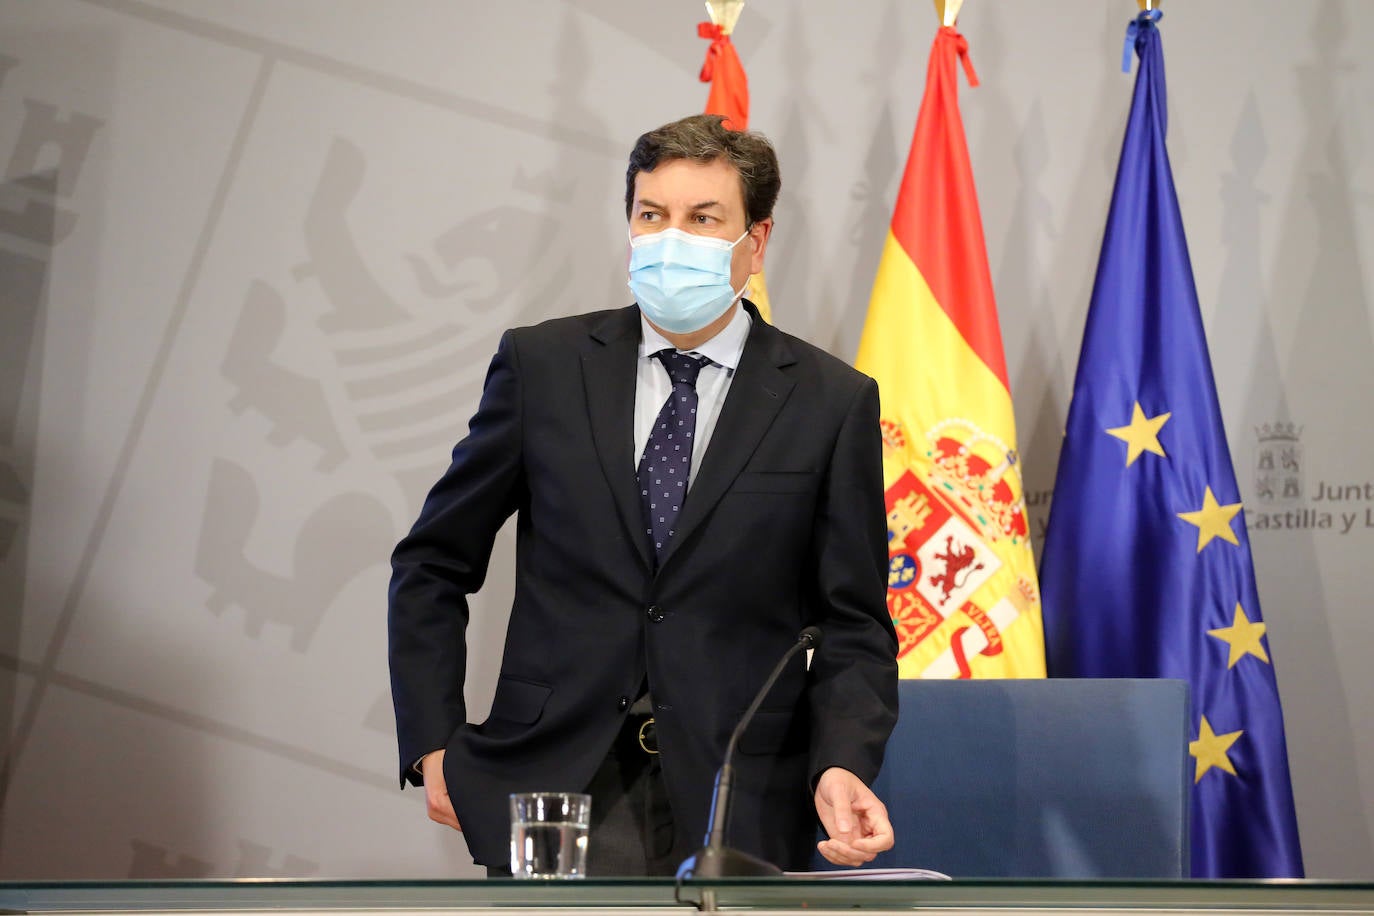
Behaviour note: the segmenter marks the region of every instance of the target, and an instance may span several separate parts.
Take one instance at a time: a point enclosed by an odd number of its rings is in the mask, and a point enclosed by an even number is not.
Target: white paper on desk
[[[853,868],[843,869],[816,871],[784,872],[784,877],[814,879],[883,880],[952,880],[948,875],[934,870],[917,868]]]

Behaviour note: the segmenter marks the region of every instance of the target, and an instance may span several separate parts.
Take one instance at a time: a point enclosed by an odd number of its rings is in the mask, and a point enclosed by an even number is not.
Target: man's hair
[[[705,164],[722,158],[738,172],[748,226],[770,217],[780,189],[780,177],[777,158],[771,143],[760,133],[729,130],[723,126],[724,118],[718,115],[693,115],[662,126],[639,137],[630,155],[626,179],[626,214],[628,219],[633,209],[636,176],[640,171],[651,172],[662,162],[683,159]]]

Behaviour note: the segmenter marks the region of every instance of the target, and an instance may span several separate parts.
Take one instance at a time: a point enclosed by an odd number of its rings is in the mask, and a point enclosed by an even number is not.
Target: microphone
[[[725,845],[725,835],[734,776],[733,759],[738,742],[757,711],[792,657],[800,650],[819,648],[823,633],[818,627],[808,626],[801,631],[797,640],[782,657],[737,724],[728,742],[722,764],[717,774],[708,830],[703,847],[683,862],[677,870],[677,879],[749,876],[781,876],[782,870],[770,862]]]

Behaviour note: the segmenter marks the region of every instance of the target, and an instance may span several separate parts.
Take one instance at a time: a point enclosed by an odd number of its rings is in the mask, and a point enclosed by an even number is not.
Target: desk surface
[[[149,914],[197,912],[255,916],[286,911],[330,916],[341,913],[433,916],[498,910],[504,914],[615,912],[618,916],[693,910],[704,892],[714,892],[720,909],[807,913],[857,909],[880,913],[1013,914],[1092,910],[1105,916],[1151,913],[1374,913],[1374,884],[1318,881],[1229,882],[1191,881],[884,881],[785,879],[686,881],[679,889],[672,879],[539,882],[504,880],[452,881],[316,881],[260,879],[231,880],[86,882],[0,882],[0,912],[45,914],[110,913]]]

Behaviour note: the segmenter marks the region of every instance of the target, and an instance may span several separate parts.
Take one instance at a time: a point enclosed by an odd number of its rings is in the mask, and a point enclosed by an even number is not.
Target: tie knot
[[[700,371],[709,361],[705,359],[678,352],[674,350],[665,349],[657,352],[653,355],[660,359],[674,385],[684,384],[694,388]]]

